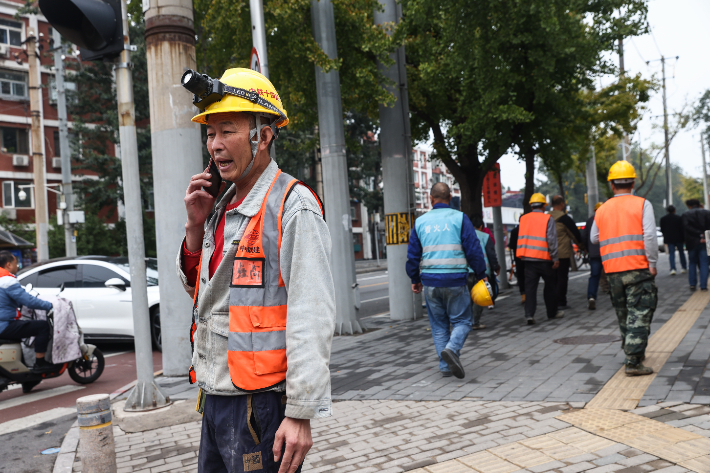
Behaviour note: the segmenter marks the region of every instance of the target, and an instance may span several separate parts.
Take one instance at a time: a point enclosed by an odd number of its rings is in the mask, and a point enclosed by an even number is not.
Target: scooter
[[[70,378],[80,384],[90,384],[97,380],[104,370],[105,362],[103,354],[96,346],[83,343],[83,336],[79,337],[79,345],[82,356],[75,360],[57,365],[52,371],[43,373],[32,373],[24,358],[21,342],[17,340],[0,339],[0,393],[14,384],[22,384],[23,393],[28,393],[43,380],[57,377],[68,371]],[[54,324],[51,311],[47,316],[51,328]],[[31,285],[25,289],[31,292]]]

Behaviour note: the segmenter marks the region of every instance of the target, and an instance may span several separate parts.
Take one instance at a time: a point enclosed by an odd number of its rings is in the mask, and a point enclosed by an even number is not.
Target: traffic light
[[[39,0],[40,9],[49,22],[64,38],[80,47],[82,60],[110,60],[120,55],[124,47],[121,7],[121,0]]]

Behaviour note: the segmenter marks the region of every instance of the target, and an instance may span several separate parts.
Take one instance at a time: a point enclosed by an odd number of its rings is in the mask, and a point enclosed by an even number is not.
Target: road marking
[[[128,353],[132,353],[134,351],[126,351],[122,352],[118,352],[116,353],[106,354],[104,356],[104,358],[113,357],[111,356],[116,356]]]
[[[384,282],[382,283],[377,283],[363,286],[359,286],[361,289],[364,288],[378,286],[383,285],[387,285],[388,283],[389,282]]]
[[[358,281],[362,281],[374,279],[378,279],[388,277],[387,273],[383,275],[379,276],[374,276],[363,278],[358,278]]]
[[[84,389],[84,386],[68,385],[43,391],[39,391],[19,397],[0,402],[0,410],[11,408],[28,403],[71,392]]]
[[[3,435],[25,429],[72,414],[76,414],[76,410],[73,406],[69,408],[56,408],[46,411],[10,421],[2,423],[0,423],[0,435]]]
[[[379,318],[384,317],[390,314],[389,310],[388,312],[384,312],[368,316],[362,317],[360,318]]]
[[[587,276],[591,273],[588,272],[585,272],[585,273],[573,276],[568,278],[568,280],[571,280]]]
[[[388,296],[382,296],[384,297],[380,297],[366,300],[360,302],[363,303],[370,302],[384,299],[388,299],[390,297]]]

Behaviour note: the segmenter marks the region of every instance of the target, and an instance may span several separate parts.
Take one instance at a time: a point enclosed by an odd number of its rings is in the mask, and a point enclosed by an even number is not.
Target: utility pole
[[[358,289],[355,278],[354,255],[348,179],[339,73],[336,69],[326,73],[316,65],[316,84],[318,104],[319,131],[323,180],[323,191],[327,199],[326,206],[326,219],[332,242],[331,265],[336,297],[336,332],[354,333],[362,331],[355,307]],[[311,0],[311,7],[313,34],[317,43],[330,59],[337,59],[337,49],[333,6],[330,0]]]
[[[186,187],[192,176],[203,171],[200,125],[191,121],[195,111],[190,95],[184,92],[180,79],[186,68],[195,69],[195,39],[192,3],[178,0],[162,0],[158,2],[152,1],[145,13],[146,28],[145,32],[149,91],[156,236],[160,290],[160,322],[163,353],[163,371],[166,376],[186,376],[191,363],[192,352],[188,333],[183,329],[190,326],[192,314],[190,298],[184,292],[176,271],[175,252],[182,242],[187,215],[183,200]]]
[[[69,257],[77,256],[76,239],[74,233],[74,225],[69,223],[68,213],[74,210],[72,182],[71,156],[68,131],[66,101],[66,92],[64,78],[64,65],[63,60],[67,50],[66,46],[62,44],[61,36],[58,30],[54,29],[53,38],[54,49],[55,81],[57,93],[57,108],[59,128],[61,166],[62,180],[62,197],[66,206],[64,210],[65,255]]]
[[[45,157],[43,152],[44,132],[42,128],[41,112],[42,102],[40,60],[37,44],[36,30],[28,27],[26,43],[29,67],[29,85],[32,145],[32,157],[34,184],[34,194],[37,256],[38,263],[49,259],[48,236],[48,214],[46,184],[46,168]]]
[[[621,79],[625,73],[624,54],[623,38],[619,38],[618,42],[619,52],[619,66],[620,70],[619,79]],[[622,139],[622,159],[626,161],[628,157],[630,149],[629,139],[627,133],[624,131]]]
[[[668,119],[667,112],[667,99],[666,86],[665,63],[665,57],[661,56],[662,70],[663,103],[664,119],[664,145],[665,151],[666,173],[667,201],[667,205],[672,205],[673,201],[671,171],[669,153]]]
[[[394,320],[410,320],[415,318],[413,293],[411,289],[411,283],[405,271],[409,234],[413,225],[414,213],[411,176],[413,167],[410,160],[411,144],[406,122],[409,118],[409,110],[405,105],[405,98],[408,93],[406,87],[406,70],[399,66],[404,65],[404,46],[389,54],[394,63],[389,67],[380,63],[379,67],[384,76],[396,85],[387,88],[395,97],[395,104],[391,108],[380,103],[379,112],[381,130],[380,137],[381,145],[385,220],[388,226],[396,226],[395,231],[387,231],[387,265],[388,269],[390,317]],[[374,20],[377,25],[389,24],[396,25],[400,20],[396,0],[378,0],[383,10],[374,9]]]
[[[145,254],[142,215],[142,205],[133,93],[126,0],[121,0],[124,48],[115,64],[117,99],[124,200],[126,212],[127,243],[131,281],[131,289],[137,381],[135,387],[131,390],[125,405],[125,411],[143,411],[165,406],[170,403],[154,382],[152,350],[148,305]]]
[[[703,175],[703,181],[704,203],[706,209],[710,209],[710,204],[709,200],[710,198],[708,194],[708,181],[706,160],[705,153],[705,143],[703,137],[703,133],[701,130],[700,135],[700,139],[702,155]]]
[[[586,166],[587,201],[588,209],[588,217],[591,217],[594,213],[594,208],[599,199],[596,162],[594,143],[591,144],[591,157]]]

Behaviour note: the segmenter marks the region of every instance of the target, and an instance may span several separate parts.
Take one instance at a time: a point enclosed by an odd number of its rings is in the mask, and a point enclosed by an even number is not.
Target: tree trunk
[[[556,178],[557,176],[558,185],[561,197],[566,200],[565,195],[565,190],[562,175],[561,173],[555,172]]]
[[[461,208],[462,212],[469,216],[474,213],[478,213],[482,214],[482,185],[483,177],[480,173],[480,164],[469,172],[465,172],[465,186],[460,180],[459,182],[461,193]],[[464,171],[469,171],[468,169]]]
[[[535,151],[533,147],[529,147],[522,151],[526,166],[526,175],[525,173],[526,180],[523,204],[524,213],[530,212],[531,208],[529,202],[531,197],[534,192],[534,183]]]

